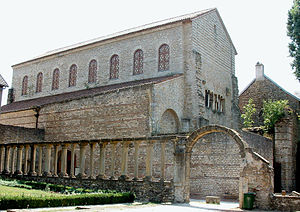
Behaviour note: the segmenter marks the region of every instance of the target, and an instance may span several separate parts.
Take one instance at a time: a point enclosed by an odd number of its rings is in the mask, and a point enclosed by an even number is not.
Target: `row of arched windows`
[[[168,44],[164,44],[159,47],[158,71],[165,71],[169,70],[170,52]],[[143,74],[143,63],[144,55],[142,50],[140,48],[134,52],[133,61],[133,75]],[[110,72],[109,79],[119,79],[119,57],[116,53],[110,57]],[[94,59],[90,61],[89,66],[88,79],[88,83],[95,83],[97,76],[97,61]],[[69,70],[69,87],[76,86],[77,74],[77,64],[72,64]],[[56,90],[59,89],[59,83],[60,71],[57,67],[53,72],[52,85],[52,90]],[[36,92],[42,92],[43,77],[43,73],[39,72],[37,76],[36,87]],[[28,76],[24,76],[22,83],[22,95],[27,95],[28,91]]]

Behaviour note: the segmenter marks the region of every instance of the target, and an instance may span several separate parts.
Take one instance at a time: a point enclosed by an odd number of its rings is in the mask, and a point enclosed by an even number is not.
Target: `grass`
[[[49,192],[40,190],[30,189],[31,190],[23,188],[12,187],[0,185],[0,197],[7,196],[35,196],[40,197],[57,196],[61,196],[64,194]]]

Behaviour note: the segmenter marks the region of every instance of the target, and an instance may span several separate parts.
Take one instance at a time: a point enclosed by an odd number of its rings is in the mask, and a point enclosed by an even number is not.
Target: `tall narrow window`
[[[24,76],[22,83],[22,95],[27,95],[28,85],[28,76]]]
[[[91,60],[89,64],[89,70],[88,79],[88,83],[94,83],[96,82],[97,68],[97,61],[95,60]]]
[[[57,67],[53,72],[52,88],[52,90],[55,90],[59,88],[59,73],[60,75],[59,70]]]
[[[69,87],[76,86],[77,71],[77,67],[74,63],[70,68],[69,73]]]
[[[164,44],[160,46],[159,51],[159,58],[158,71],[165,71],[169,70],[169,62],[170,58],[169,51],[169,46],[166,44]]]
[[[140,49],[139,49],[135,51],[134,56],[133,72],[133,75],[142,74],[143,72],[143,51]]]
[[[40,74],[39,72],[37,76],[36,87],[36,91],[37,93],[42,91],[43,76],[43,75],[40,71]]]
[[[119,56],[115,54],[115,55],[112,56],[110,60],[110,79],[118,79],[119,75]]]

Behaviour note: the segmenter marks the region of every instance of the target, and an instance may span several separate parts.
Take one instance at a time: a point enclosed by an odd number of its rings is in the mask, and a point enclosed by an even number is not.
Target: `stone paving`
[[[238,202],[228,202],[222,201],[220,205],[210,204],[206,204],[204,200],[191,200],[190,204],[171,204],[166,203],[166,204],[142,203],[136,202],[132,204],[118,204],[102,205],[86,206],[72,207],[50,208],[27,209],[17,210],[12,210],[10,211],[23,212],[39,212],[37,211],[46,212],[55,212],[66,211],[75,212],[81,211],[85,212],[86,211],[90,212],[103,211],[120,211],[125,212],[129,211],[133,212],[137,211],[150,212],[154,211],[163,212],[170,211],[174,212],[191,211],[244,211],[238,208]]]

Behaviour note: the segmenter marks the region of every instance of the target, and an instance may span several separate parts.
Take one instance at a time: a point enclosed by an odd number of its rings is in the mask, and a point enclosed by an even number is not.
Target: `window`
[[[115,55],[112,56],[110,60],[110,79],[118,79],[119,75],[119,56],[115,54]]]
[[[91,60],[89,64],[89,70],[88,79],[88,83],[94,83],[96,82],[97,68],[97,61],[95,60]]]
[[[143,51],[140,49],[139,49],[135,51],[134,56],[133,72],[133,76],[134,75],[142,74],[143,72]]]
[[[60,75],[59,70],[57,67],[53,72],[52,88],[52,90],[55,90],[59,88],[59,73]]]
[[[169,46],[166,44],[164,44],[160,46],[159,51],[159,58],[158,71],[165,71],[169,70],[169,61],[170,57],[169,52]]]
[[[39,72],[37,76],[36,87],[36,91],[37,93],[42,91],[42,83],[43,79],[43,75],[40,71],[40,74]]]
[[[76,86],[77,71],[77,67],[74,63],[70,68],[69,73],[69,87]]]
[[[22,83],[22,95],[27,95],[28,85],[28,76],[24,76]]]

